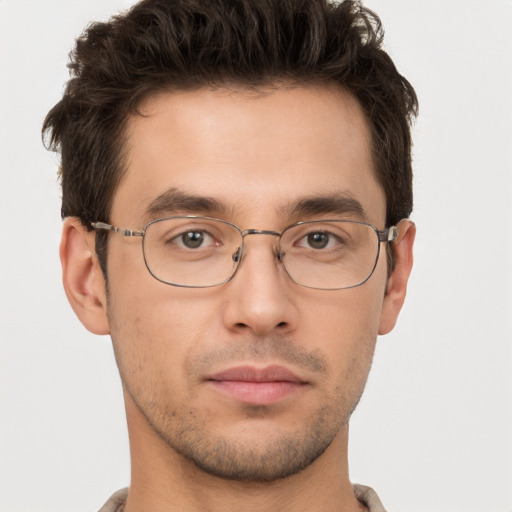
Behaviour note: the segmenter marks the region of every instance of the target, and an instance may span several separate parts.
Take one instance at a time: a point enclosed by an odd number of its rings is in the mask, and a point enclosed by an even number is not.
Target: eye
[[[307,234],[298,240],[295,246],[318,250],[325,249],[329,249],[334,247],[340,245],[341,239],[337,236],[332,233],[328,232],[320,231],[312,232]]]
[[[167,242],[169,244],[175,244],[182,248],[189,249],[196,249],[204,247],[210,247],[213,245],[217,245],[214,239],[208,232],[199,230],[189,230],[174,237]]]

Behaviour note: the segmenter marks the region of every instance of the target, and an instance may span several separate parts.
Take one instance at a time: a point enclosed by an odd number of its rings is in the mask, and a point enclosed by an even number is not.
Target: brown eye
[[[197,231],[189,231],[191,232],[184,233],[180,236],[182,244],[187,248],[194,249],[199,247],[203,244],[205,237],[203,232]]]
[[[187,230],[169,238],[165,241],[165,245],[169,248],[174,248],[190,250],[211,248],[217,245],[216,241],[213,236],[206,231],[198,229],[190,229],[192,230]]]
[[[307,235],[307,242],[308,246],[314,249],[321,249],[326,248],[329,243],[330,235],[326,233],[311,233]]]

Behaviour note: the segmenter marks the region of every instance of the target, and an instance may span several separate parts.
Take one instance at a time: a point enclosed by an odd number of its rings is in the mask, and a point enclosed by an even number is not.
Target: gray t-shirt
[[[353,487],[356,498],[364,505],[368,508],[369,512],[386,512],[377,494],[372,488],[358,484],[353,484]],[[128,495],[128,488],[126,488],[115,492],[99,511],[100,512],[122,512]]]

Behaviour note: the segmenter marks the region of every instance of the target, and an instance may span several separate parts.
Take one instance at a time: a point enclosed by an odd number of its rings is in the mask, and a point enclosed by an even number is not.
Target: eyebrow
[[[175,188],[170,188],[151,201],[146,208],[145,217],[152,219],[165,215],[170,215],[178,213],[186,213],[195,214],[197,213],[210,215],[224,213],[227,207],[222,203],[214,198],[186,193]]]
[[[318,215],[351,215],[366,220],[368,216],[361,203],[345,191],[337,194],[307,196],[296,201],[292,201],[278,209],[279,213],[285,217],[298,219],[307,218]],[[150,220],[164,216],[173,215],[178,213],[197,214],[212,216],[226,213],[229,209],[224,203],[212,197],[190,194],[175,188],[170,188],[158,196],[147,205],[144,216]]]
[[[295,218],[308,217],[319,215],[352,215],[367,221],[368,216],[361,203],[347,193],[333,194],[325,196],[314,196],[302,198],[297,202],[292,202],[281,209],[283,213]]]

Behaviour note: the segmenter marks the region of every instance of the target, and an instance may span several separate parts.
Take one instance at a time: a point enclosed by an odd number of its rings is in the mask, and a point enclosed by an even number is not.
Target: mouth
[[[274,365],[263,368],[258,368],[251,366],[241,366],[228,369],[207,377],[206,381],[216,391],[237,401],[254,405],[267,405],[278,402],[287,398],[304,388],[308,383],[301,379],[288,369],[282,366]]]

